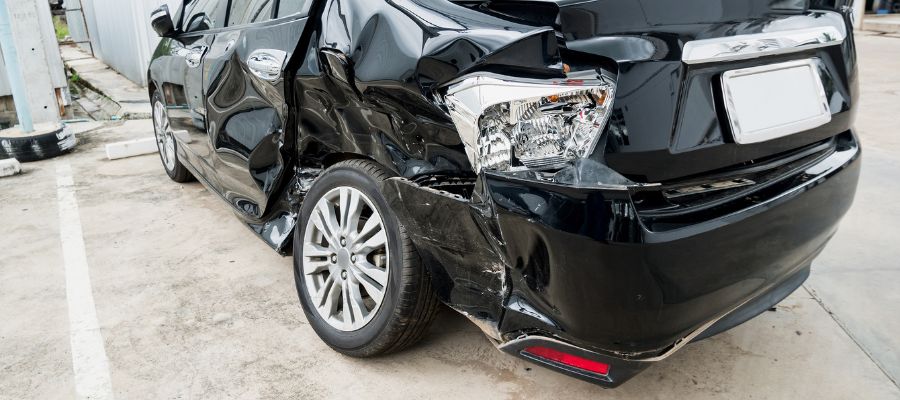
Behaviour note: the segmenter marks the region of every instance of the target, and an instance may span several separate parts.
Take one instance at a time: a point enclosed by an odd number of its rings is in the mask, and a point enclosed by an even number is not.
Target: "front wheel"
[[[182,163],[177,154],[177,143],[171,128],[166,107],[162,95],[156,90],[151,98],[153,104],[152,113],[154,128],[154,132],[159,154],[166,173],[173,181],[181,183],[187,182],[192,180],[193,176]]]
[[[436,314],[438,302],[416,250],[380,192],[381,182],[391,176],[376,163],[366,160],[350,160],[333,165],[316,181],[304,200],[294,239],[294,264],[296,285],[302,306],[309,322],[321,339],[337,351],[354,357],[370,357],[399,350],[418,341]]]

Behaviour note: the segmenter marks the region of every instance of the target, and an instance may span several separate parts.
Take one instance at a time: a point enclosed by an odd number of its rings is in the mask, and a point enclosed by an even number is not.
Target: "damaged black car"
[[[853,200],[860,168],[861,149],[852,127],[858,98],[856,57],[848,0],[187,0],[173,15],[165,5],[150,16],[162,40],[147,71],[156,137],[165,172],[176,182],[196,179],[227,202],[242,221],[277,252],[293,256],[297,291],[311,327],[334,350],[356,357],[376,356],[408,347],[422,336],[441,302],[467,316],[504,352],[606,387],[615,387],[689,343],[731,328],[772,307],[800,286]]]

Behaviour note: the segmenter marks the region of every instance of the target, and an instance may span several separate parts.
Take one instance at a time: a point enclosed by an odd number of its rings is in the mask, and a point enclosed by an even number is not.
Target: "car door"
[[[227,30],[216,35],[209,48],[204,61],[209,67],[205,86],[210,153],[204,157],[215,170],[221,187],[221,194],[247,219],[260,219],[264,214],[268,203],[285,174],[291,144],[285,137],[287,110],[285,95],[287,82],[283,72],[285,65],[297,48],[306,25],[310,0],[265,0],[232,0]]]
[[[211,150],[207,140],[207,122],[205,102],[204,81],[207,74],[206,70],[205,57],[214,41],[217,32],[225,23],[229,0],[192,0],[185,3],[181,19],[182,33],[174,39],[171,53],[179,60],[177,68],[180,81],[171,82],[171,87],[165,89],[169,98],[167,107],[171,126],[175,135],[187,150],[188,161],[212,187],[219,187],[213,168],[206,160]]]

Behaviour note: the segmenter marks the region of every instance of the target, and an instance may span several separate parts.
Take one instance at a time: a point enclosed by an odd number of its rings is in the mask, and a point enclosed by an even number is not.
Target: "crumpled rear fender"
[[[550,26],[528,25],[444,1],[426,0],[328,0],[320,2],[313,14],[306,51],[298,53],[288,66],[294,69],[292,107],[297,110],[296,124],[300,171],[321,170],[334,162],[352,156],[372,159],[399,175],[385,182],[383,192],[418,248],[432,275],[440,299],[477,321],[490,336],[499,339],[499,326],[508,292],[506,272],[508,267],[491,214],[493,208],[476,187],[476,177],[456,129],[435,90],[471,72],[493,72],[545,79],[564,78],[556,31]],[[296,208],[310,182],[308,173],[296,179]],[[435,235],[446,225],[456,226],[451,235]],[[418,183],[432,176],[436,186]]]
[[[445,108],[435,96],[435,89],[465,74],[481,71],[503,71],[531,77],[561,77],[560,53],[555,32],[551,27],[526,25],[499,18],[445,1],[401,0],[322,0],[311,11],[307,31],[286,68],[289,82],[288,105],[293,111],[287,128],[294,133],[299,158],[293,162],[296,177],[281,189],[283,193],[262,225],[254,228],[269,244],[283,253],[287,253],[293,225],[284,218],[294,219],[305,194],[315,177],[308,171],[320,171],[341,159],[362,157],[372,159],[401,176],[408,178],[432,175],[475,176],[462,142]]]
[[[383,189],[389,204],[418,248],[421,256],[431,275],[433,286],[442,301],[471,319],[487,334],[496,340],[501,340],[500,325],[504,310],[504,302],[509,295],[508,272],[510,263],[506,261],[503,242],[495,220],[492,204],[476,194],[471,200],[457,194],[401,178],[393,178],[384,182]]]
[[[305,55],[297,55],[293,105],[299,112],[298,124],[301,165],[315,166],[328,163],[328,156],[335,153],[360,155],[373,159],[405,178],[430,174],[473,175],[464,147],[446,110],[435,94],[436,88],[465,74],[481,71],[502,71],[530,77],[563,77],[555,30],[550,27],[524,25],[502,19],[445,1],[401,0],[327,0],[319,4],[319,22],[311,25],[313,31]]]

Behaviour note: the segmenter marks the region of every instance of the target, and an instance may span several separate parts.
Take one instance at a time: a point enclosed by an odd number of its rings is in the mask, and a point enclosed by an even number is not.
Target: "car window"
[[[195,32],[218,28],[222,27],[225,19],[227,0],[192,0],[186,5],[185,9],[190,10],[185,16],[183,20],[184,32]]]
[[[232,3],[228,26],[240,25],[266,21],[271,19],[275,0],[232,0]]]
[[[306,13],[312,1],[310,0],[280,0],[277,11],[277,17],[279,18],[300,13]]]

